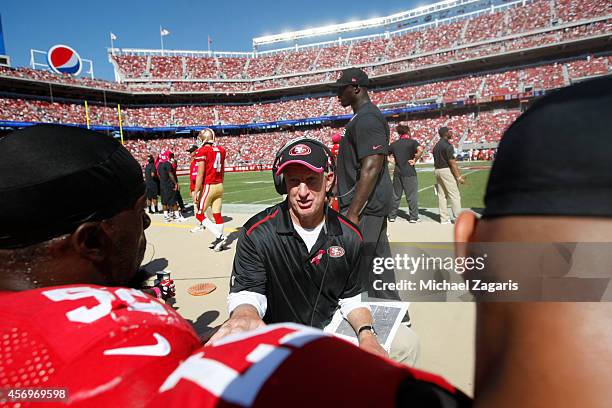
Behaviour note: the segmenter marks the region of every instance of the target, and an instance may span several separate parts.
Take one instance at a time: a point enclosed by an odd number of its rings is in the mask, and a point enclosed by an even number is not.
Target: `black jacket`
[[[363,292],[365,287],[359,276],[359,264],[362,238],[358,228],[343,216],[328,208],[325,224],[315,244],[309,253],[305,244],[294,228],[290,216],[286,201],[261,212],[250,219],[244,226],[239,239],[233,265],[230,292],[250,291],[265,295],[267,299],[267,310],[263,320],[267,323],[286,322],[294,322],[321,328],[328,324],[338,306],[338,299],[352,297]],[[316,312],[312,312],[316,303]]]

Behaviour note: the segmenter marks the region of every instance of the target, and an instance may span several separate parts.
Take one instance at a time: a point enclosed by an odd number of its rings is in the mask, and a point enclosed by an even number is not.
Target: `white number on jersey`
[[[67,318],[72,322],[91,323],[96,321],[110,314],[112,310],[112,302],[116,299],[115,295],[127,303],[129,311],[137,311],[160,315],[167,315],[168,313],[160,303],[148,297],[139,290],[122,288],[116,290],[114,295],[110,290],[105,290],[88,287],[72,287],[49,290],[41,293],[51,300],[58,302],[68,300],[76,300],[93,297],[100,303],[90,308],[82,306],[71,311],[66,314]],[[135,299],[137,297],[150,300],[147,302],[140,302]]]
[[[222,169],[221,162],[221,156],[220,152],[216,152],[214,163],[214,165],[213,166],[217,173],[221,172],[221,167]]]

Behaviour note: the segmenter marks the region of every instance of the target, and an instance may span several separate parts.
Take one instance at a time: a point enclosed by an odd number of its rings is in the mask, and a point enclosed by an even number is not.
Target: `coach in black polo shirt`
[[[409,222],[414,223],[419,221],[418,204],[418,185],[417,174],[414,166],[421,156],[423,149],[415,139],[410,138],[410,129],[407,124],[399,123],[396,128],[400,138],[391,144],[389,150],[389,159],[395,163],[393,178],[394,200],[393,207],[389,216],[389,221],[395,221],[397,213],[403,193],[405,193],[407,202],[409,207]]]
[[[450,201],[451,207],[453,214],[453,219],[457,218],[461,209],[461,198],[457,183],[464,184],[465,180],[461,175],[460,171],[456,163],[453,146],[450,142],[453,136],[452,130],[446,127],[440,127],[439,132],[440,139],[433,149],[434,165],[434,172],[436,180],[437,192],[441,224],[452,224],[448,213],[447,202]]]
[[[322,328],[327,325],[338,307],[358,335],[360,347],[381,355],[387,354],[378,342],[369,308],[361,302],[361,294],[364,290],[358,271],[362,238],[358,228],[344,217],[328,207],[325,196],[333,184],[334,174],[330,172],[331,159],[320,142],[310,139],[302,139],[287,145],[279,155],[276,175],[285,177],[287,200],[265,210],[254,216],[245,224],[238,242],[231,279],[228,301],[230,316],[210,341],[216,340],[229,334],[259,327],[265,323],[294,322]]]
[[[340,102],[343,107],[351,106],[354,115],[347,125],[339,148],[337,169],[338,177],[338,194],[340,210],[349,220],[358,225],[364,237],[364,256],[360,268],[364,281],[372,281],[372,263],[374,257],[392,257],[387,236],[387,217],[392,207],[393,199],[393,191],[387,163],[390,133],[387,121],[378,108],[371,102],[367,92],[370,82],[366,73],[356,68],[349,68],[344,70],[334,85]],[[376,291],[369,284],[368,295],[380,298],[399,300],[398,294],[394,291]],[[395,282],[395,274],[393,269],[385,269],[382,274],[376,278],[388,282]]]

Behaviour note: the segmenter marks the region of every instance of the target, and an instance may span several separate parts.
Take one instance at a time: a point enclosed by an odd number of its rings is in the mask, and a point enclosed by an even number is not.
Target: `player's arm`
[[[459,169],[455,159],[454,158],[449,160],[448,159],[449,166],[453,175],[458,183],[463,184],[465,183],[465,179],[462,176]]]
[[[417,148],[417,151],[415,155],[414,159],[409,160],[409,164],[413,166],[419,161],[422,156],[424,151],[423,147],[419,145]]]
[[[456,160],[453,152],[452,147],[449,146],[449,148],[443,152],[444,155],[449,165],[451,172],[458,183],[463,184],[465,183],[465,179],[463,178],[456,162]]]
[[[357,157],[360,161],[361,167],[359,179],[356,185],[355,194],[347,212],[347,217],[354,223],[358,225],[359,221],[359,217],[374,189],[380,173],[385,165],[386,158],[389,153],[389,146],[385,124],[380,121],[374,114],[363,116],[356,125],[356,133],[357,137],[356,150]]]
[[[175,173],[172,168],[171,166],[170,169],[168,171],[168,175],[170,179],[174,185],[174,190],[178,190],[178,181]]]
[[[203,188],[205,173],[205,163],[203,160],[199,160],[201,161],[198,161],[198,172],[196,177],[195,188],[193,193],[194,197],[194,202],[198,202],[197,201],[201,192]]]
[[[347,212],[347,217],[352,222],[357,225],[359,224],[359,217],[368,200],[374,189],[384,163],[384,155],[380,154],[373,155],[364,157],[361,161],[361,167],[360,176],[356,186],[355,194]]]
[[[211,343],[233,333],[238,333],[254,329],[265,325],[262,319],[267,309],[266,286],[266,270],[259,253],[251,238],[244,231],[238,242],[230,282],[230,293],[228,297],[228,306],[230,318],[222,324],[215,334],[211,338],[208,343]]]

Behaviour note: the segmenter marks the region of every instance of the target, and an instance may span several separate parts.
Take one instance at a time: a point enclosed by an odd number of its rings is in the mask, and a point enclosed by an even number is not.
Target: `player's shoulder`
[[[143,328],[168,325],[196,336],[187,322],[174,310],[163,303],[137,289],[78,284],[43,288],[20,292],[2,293],[0,297],[4,305],[0,312],[0,317],[32,327],[34,330],[48,333],[48,340],[52,341],[54,334],[58,336],[57,341],[61,343],[72,339],[65,339],[65,330],[73,331],[84,337],[94,337],[108,334],[119,327],[136,323]]]
[[[153,298],[136,289],[103,287],[92,285],[70,285],[51,287],[0,295],[3,306],[0,310],[0,336],[11,341],[13,350],[11,359],[0,359],[0,372],[17,375],[39,358],[47,371],[36,380],[43,384],[67,387],[72,395],[95,384],[105,384],[117,378],[122,378],[125,384],[148,377],[142,386],[152,393],[156,388],[150,380],[150,376],[160,376],[167,367],[158,362],[160,357],[171,356],[166,361],[183,359],[199,346],[199,338],[189,324],[175,311]],[[101,394],[118,401],[122,391],[117,391],[117,395]],[[16,379],[10,384],[27,386],[23,379]]]
[[[205,153],[209,150],[210,150],[210,145],[206,144],[204,144],[196,151],[196,155],[200,154]]]
[[[266,234],[274,226],[273,222],[283,210],[283,203],[280,203],[267,208],[251,217],[244,225],[243,228],[246,236],[262,234]]]

